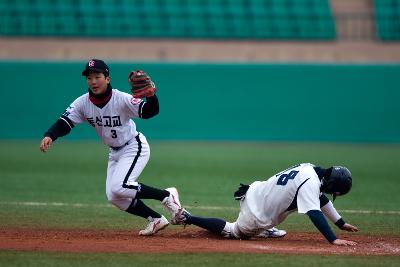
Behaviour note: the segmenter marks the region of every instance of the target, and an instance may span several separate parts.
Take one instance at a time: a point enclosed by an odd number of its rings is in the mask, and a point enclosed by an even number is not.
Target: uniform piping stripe
[[[66,122],[68,126],[72,129],[74,126],[74,125],[71,120],[67,117],[63,115],[62,115],[60,119],[61,119]]]
[[[311,178],[306,179],[297,189],[294,197],[294,198],[292,202],[286,210],[287,211],[289,211],[295,209],[297,207],[297,203],[296,202],[299,189],[301,188],[303,184],[309,180]]]
[[[143,100],[139,105],[139,117],[142,118],[142,113],[143,107],[145,103]]]
[[[127,183],[128,179],[134,168],[141,153],[142,148],[142,144],[138,134],[135,138],[138,144],[138,151],[124,179],[122,187],[125,188],[133,189],[137,189],[138,187],[139,186],[133,185],[127,185]]]

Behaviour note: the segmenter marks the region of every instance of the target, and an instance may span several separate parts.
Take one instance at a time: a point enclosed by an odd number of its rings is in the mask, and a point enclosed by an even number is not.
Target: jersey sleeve
[[[74,125],[84,123],[86,120],[84,116],[83,115],[83,98],[81,97],[77,99],[64,111],[65,112],[61,115],[60,119],[64,120],[73,129]]]
[[[126,108],[125,109],[127,113],[127,115],[131,118],[141,118],[142,116],[143,106],[145,103],[142,99],[134,98],[133,96],[126,93],[123,93],[123,100]]]
[[[320,183],[318,178],[314,179],[312,178],[305,182],[304,185],[299,189],[298,193],[297,200],[298,213],[300,213],[304,214],[311,210],[320,210],[320,202],[319,198],[320,194]]]
[[[327,201],[329,202],[325,205],[321,206],[321,210],[326,217],[327,217],[334,223],[338,222],[341,218],[340,214],[337,211],[333,205],[334,204],[330,201]]]

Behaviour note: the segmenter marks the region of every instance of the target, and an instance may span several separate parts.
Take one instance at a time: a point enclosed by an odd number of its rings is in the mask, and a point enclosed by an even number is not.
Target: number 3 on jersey
[[[117,138],[117,135],[116,130],[111,130],[112,136],[110,137],[114,138]]]
[[[291,172],[287,174],[283,174],[278,178],[277,185],[282,185],[282,186],[286,185],[288,181],[295,178],[298,173],[298,171],[291,171]]]

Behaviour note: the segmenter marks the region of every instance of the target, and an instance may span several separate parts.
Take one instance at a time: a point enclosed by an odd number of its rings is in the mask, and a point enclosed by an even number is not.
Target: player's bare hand
[[[342,246],[353,246],[357,245],[357,243],[353,241],[345,240],[341,239],[337,239],[332,242],[333,245]]]
[[[44,137],[41,142],[40,145],[40,150],[43,152],[47,152],[51,145],[52,145],[53,141],[50,137]]]
[[[350,232],[357,232],[358,230],[358,228],[350,224],[346,223],[340,228],[343,230]]]

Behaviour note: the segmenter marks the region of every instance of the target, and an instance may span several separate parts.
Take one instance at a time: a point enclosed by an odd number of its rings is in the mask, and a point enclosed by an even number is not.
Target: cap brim
[[[82,76],[88,76],[88,74],[93,73],[102,73],[106,72],[105,70],[96,68],[90,68],[92,69],[87,69],[82,72]]]

